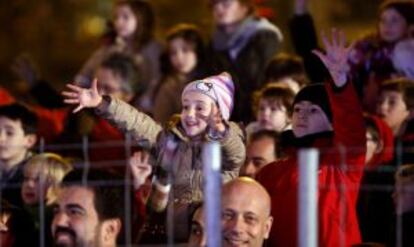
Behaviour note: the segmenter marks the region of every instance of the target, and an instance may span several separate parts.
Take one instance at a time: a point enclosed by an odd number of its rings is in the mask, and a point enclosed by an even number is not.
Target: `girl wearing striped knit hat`
[[[151,147],[155,148],[157,164],[154,169],[153,188],[150,200],[152,208],[158,211],[163,211],[168,206],[174,206],[174,219],[175,233],[174,238],[179,242],[187,240],[188,236],[189,210],[194,203],[198,203],[203,199],[202,190],[203,180],[201,156],[201,150],[203,142],[211,140],[219,141],[222,149],[222,181],[226,182],[238,176],[238,170],[245,158],[245,150],[243,133],[237,124],[228,121],[233,107],[234,85],[230,75],[226,73],[191,82],[184,89],[181,96],[182,104],[181,116],[175,122],[164,128],[147,115],[128,104],[116,98],[99,94],[96,79],[90,88],[82,88],[71,84],[67,85],[70,90],[63,92],[67,104],[79,104],[73,112],[77,112],[84,108],[96,108],[96,113],[107,119],[124,132],[129,133],[138,141],[143,139],[148,141]],[[140,162],[140,159],[134,159],[136,164],[131,164],[132,174],[136,174],[135,178],[139,177],[140,169],[148,168],[147,162]],[[142,181],[134,184],[137,190],[140,186]]]

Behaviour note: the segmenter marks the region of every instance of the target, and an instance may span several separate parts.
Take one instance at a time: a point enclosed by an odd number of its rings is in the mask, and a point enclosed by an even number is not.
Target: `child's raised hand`
[[[147,178],[148,178],[152,171],[152,167],[150,163],[149,162],[149,154],[146,152],[134,152],[130,159],[129,160],[128,164],[133,178],[133,183],[135,190],[138,190],[145,182]]]
[[[221,113],[218,107],[213,102],[211,109],[211,113],[207,120],[209,129],[213,131],[215,133],[223,133],[226,129]]]
[[[323,33],[321,34],[325,50],[325,54],[317,50],[313,50],[312,52],[319,57],[329,71],[334,82],[336,86],[340,87],[346,84],[347,80],[347,75],[350,69],[348,62],[349,55],[352,49],[352,45],[346,47],[346,40],[345,35],[343,31],[339,31],[335,29],[332,29],[331,36],[331,40]]]
[[[65,97],[64,102],[67,104],[78,104],[78,106],[73,110],[73,114],[83,109],[84,108],[91,108],[96,107],[101,103],[102,99],[102,95],[99,94],[98,88],[97,83],[98,85],[97,79],[94,79],[90,88],[84,88],[77,86],[73,84],[69,84],[65,85],[71,90],[67,91],[63,91],[62,94]]]

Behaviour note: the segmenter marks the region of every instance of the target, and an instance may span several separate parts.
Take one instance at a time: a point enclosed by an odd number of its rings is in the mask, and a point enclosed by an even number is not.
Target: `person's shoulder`
[[[267,187],[274,182],[280,172],[283,172],[284,168],[283,163],[284,165],[285,160],[279,160],[273,162],[266,165],[262,168],[260,170],[255,179],[265,187]]]

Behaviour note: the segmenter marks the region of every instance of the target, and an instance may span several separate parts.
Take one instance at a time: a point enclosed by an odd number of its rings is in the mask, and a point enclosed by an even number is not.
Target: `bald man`
[[[261,247],[265,239],[267,239],[272,225],[273,219],[270,215],[271,203],[270,197],[266,190],[259,183],[252,179],[247,177],[239,177],[225,184],[222,191],[222,213],[223,241],[223,247],[234,246]]]

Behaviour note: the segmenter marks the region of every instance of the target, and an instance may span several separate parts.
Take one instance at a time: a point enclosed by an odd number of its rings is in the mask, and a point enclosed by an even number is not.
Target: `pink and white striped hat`
[[[197,80],[190,83],[185,87],[182,93],[182,97],[189,92],[196,92],[201,93],[210,97],[216,102],[219,107],[221,113],[224,120],[229,120],[231,112],[233,108],[234,84],[231,77],[229,73],[223,71],[223,73],[200,80]]]

